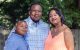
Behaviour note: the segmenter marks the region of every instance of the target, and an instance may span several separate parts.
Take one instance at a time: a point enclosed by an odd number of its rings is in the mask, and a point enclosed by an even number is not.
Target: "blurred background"
[[[74,35],[75,43],[75,50],[80,50],[80,42],[79,44],[80,40],[80,35],[79,37],[80,33],[80,0],[0,0],[0,50],[3,50],[4,43],[7,38],[8,35],[10,31],[11,30],[18,19],[24,19],[28,17],[28,7],[29,7],[31,3],[36,2],[42,3],[41,4],[43,8],[43,15],[42,19],[46,22],[48,22],[48,14],[47,14],[49,9],[52,7],[57,7],[61,10],[65,17],[65,21],[66,25],[68,25],[72,30]]]

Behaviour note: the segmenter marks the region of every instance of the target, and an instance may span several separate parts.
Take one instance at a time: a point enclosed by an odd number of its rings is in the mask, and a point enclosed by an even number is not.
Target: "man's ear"
[[[28,14],[30,15],[31,10],[30,12],[29,10]]]
[[[15,25],[15,28],[18,24],[17,22]]]

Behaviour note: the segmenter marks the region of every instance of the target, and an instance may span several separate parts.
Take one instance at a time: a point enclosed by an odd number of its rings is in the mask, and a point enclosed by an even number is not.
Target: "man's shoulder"
[[[41,20],[41,25],[48,26],[49,26],[49,24]]]
[[[30,17],[26,18],[25,17],[24,21],[29,21],[30,19]]]
[[[24,21],[28,21],[28,18],[27,18],[25,19],[24,20]]]

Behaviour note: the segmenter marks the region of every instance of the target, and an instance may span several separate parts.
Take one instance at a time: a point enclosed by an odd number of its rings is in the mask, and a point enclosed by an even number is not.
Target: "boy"
[[[27,23],[24,21],[19,21],[16,23],[16,27],[15,25],[16,29],[15,32],[13,32],[11,37],[7,39],[6,44],[5,42],[4,50],[28,50],[28,45],[25,40],[24,37],[24,36],[27,31],[26,27],[27,29]]]

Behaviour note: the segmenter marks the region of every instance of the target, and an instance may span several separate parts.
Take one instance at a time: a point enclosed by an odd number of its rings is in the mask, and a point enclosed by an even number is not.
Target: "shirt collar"
[[[28,24],[32,24],[30,25],[35,24],[40,24],[42,21],[40,18],[39,22],[36,23],[32,21],[32,20],[29,15],[28,20],[29,21]]]
[[[21,35],[15,32],[12,33],[19,37],[23,38],[24,36],[25,35]]]

